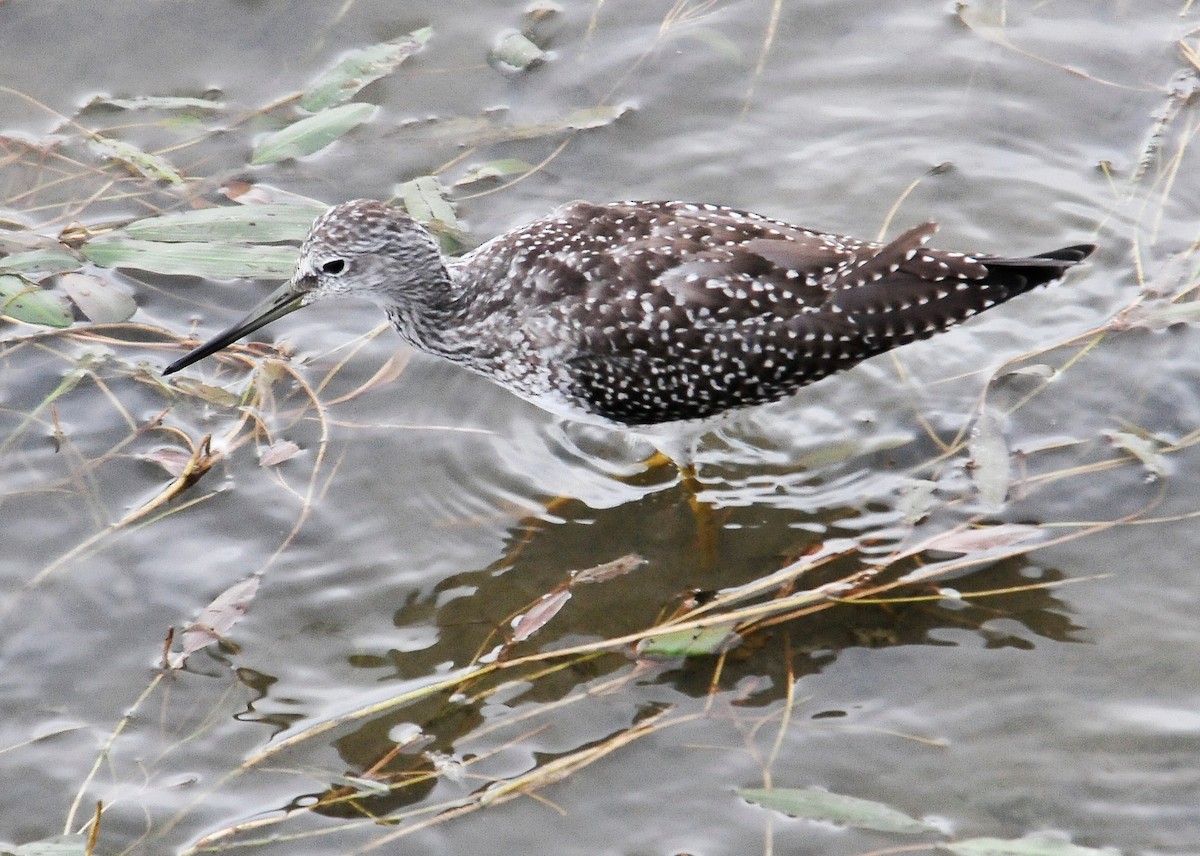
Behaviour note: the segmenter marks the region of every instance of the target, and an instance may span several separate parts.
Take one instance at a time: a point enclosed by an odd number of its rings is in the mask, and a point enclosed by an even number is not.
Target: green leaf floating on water
[[[393,132],[393,137],[398,141],[422,139],[447,142],[467,146],[480,146],[510,141],[525,140],[602,127],[612,123],[633,109],[629,104],[601,105],[576,109],[557,117],[539,122],[519,124],[505,124],[503,119],[489,116],[481,117],[451,117],[402,125]]]
[[[75,321],[70,305],[63,296],[47,291],[36,284],[16,275],[0,275],[0,314],[29,324],[59,328],[69,327]]]
[[[158,181],[165,181],[175,185],[183,185],[183,179],[173,166],[162,157],[148,153],[127,142],[95,135],[92,140],[104,156],[120,162],[133,171],[147,178]]]
[[[654,658],[673,658],[695,656],[709,656],[719,654],[740,644],[741,636],[732,630],[732,624],[723,624],[699,629],[694,629],[666,632],[643,639],[637,646],[636,651],[639,657]]]
[[[300,108],[313,113],[346,102],[366,86],[392,72],[411,55],[419,50],[432,36],[432,28],[426,27],[414,31],[404,38],[382,43],[355,51],[348,55],[311,85],[299,102]]]
[[[289,246],[255,246],[218,242],[205,243],[148,241],[118,238],[89,241],[80,250],[88,260],[102,267],[115,268],[126,267],[166,274],[221,278],[256,278],[277,279],[291,276],[299,250]]]
[[[418,177],[397,186],[396,193],[408,213],[432,232],[439,239],[443,251],[450,254],[458,252],[466,242],[467,237],[458,220],[453,204],[449,198],[447,189],[436,176],[427,175]]]
[[[256,165],[274,163],[291,158],[299,158],[321,150],[372,116],[377,109],[374,105],[363,103],[351,103],[323,110],[269,135],[256,146],[251,162]]]
[[[941,844],[940,847],[959,856],[1119,856],[1119,851],[1114,848],[1095,848],[1076,845],[1061,839],[1042,836],[1034,836],[1025,838],[1008,840],[993,838],[977,838]]]
[[[102,267],[113,268],[125,267],[166,274],[221,278],[282,278],[291,275],[298,253],[296,247],[267,245],[282,241],[299,241],[306,235],[316,217],[327,209],[323,205],[265,204],[254,206],[231,206],[174,213],[135,221],[116,234],[88,242],[80,250],[86,259]]]
[[[63,250],[44,248],[16,253],[0,258],[0,272],[10,272],[19,273],[34,272],[44,274],[61,273],[78,269],[80,265],[80,260],[70,253]]]
[[[87,852],[88,836],[81,834],[65,834],[20,845],[10,852],[15,856],[83,856]]]
[[[516,71],[526,70],[544,61],[546,54],[534,43],[522,33],[515,31],[502,35],[489,53],[489,60],[505,69]]]
[[[425,175],[398,185],[397,192],[406,210],[414,219],[423,224],[437,224],[455,230],[460,228],[453,204],[449,199],[447,190],[436,176]]]
[[[249,243],[270,243],[284,241],[298,241],[304,238],[316,217],[327,209],[323,206],[276,204],[230,206],[174,213],[142,219],[129,224],[122,230],[129,238],[150,241],[177,242],[195,241],[200,242],[225,241]]]
[[[911,817],[882,803],[835,793],[813,787],[808,788],[738,789],[737,793],[747,801],[791,816],[829,822],[853,828],[912,834],[939,831],[937,827]]]

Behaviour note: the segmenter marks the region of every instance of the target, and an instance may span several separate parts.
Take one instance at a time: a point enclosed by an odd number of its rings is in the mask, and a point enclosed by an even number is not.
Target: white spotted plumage
[[[570,203],[549,216],[496,237],[458,260],[443,260],[427,232],[395,207],[361,199],[335,207],[315,222],[293,279],[309,301],[350,293],[373,297],[386,308],[400,334],[414,346],[465,366],[544,408],[575,419],[638,426],[711,417],[736,408],[779,400],[805,385],[904,343],[927,337],[1062,274],[1093,249],[1085,244],[1029,258],[1010,259],[926,249],[934,224],[917,226],[885,244],[807,230],[772,218],[713,205],[674,202]],[[321,268],[332,257],[348,265],[334,277]]]

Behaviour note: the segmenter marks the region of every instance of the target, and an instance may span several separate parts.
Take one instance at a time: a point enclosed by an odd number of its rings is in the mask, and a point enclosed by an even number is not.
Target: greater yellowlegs
[[[165,368],[170,375],[296,309],[333,297],[364,297],[378,302],[407,343],[478,373],[541,408],[567,418],[663,436],[695,426],[733,410],[783,399],[806,385],[903,344],[927,338],[1037,286],[1056,280],[1095,249],[1083,243],[1030,257],[1006,257],[928,249],[935,224],[918,225],[883,244],[809,230],[756,214],[713,205],[670,202],[568,203],[549,216],[502,234],[459,259],[446,259],[429,232],[396,207],[370,199],[338,204],[317,219],[302,246],[294,276],[240,322]]]

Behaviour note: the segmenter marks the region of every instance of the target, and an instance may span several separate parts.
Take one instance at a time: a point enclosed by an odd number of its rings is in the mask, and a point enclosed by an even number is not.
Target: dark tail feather
[[[1032,257],[1014,258],[980,258],[983,262],[989,266],[1022,267],[1042,267],[1053,268],[1063,271],[1087,258],[1097,249],[1095,244],[1079,244],[1036,255]]]
[[[1094,244],[1080,244],[1037,255],[1037,257],[1056,261],[1066,262],[1070,264],[1075,264],[1082,261],[1091,255],[1098,247]]]
[[[1095,245],[1080,244],[1024,258],[994,258],[982,257],[978,260],[988,267],[989,274],[986,281],[1005,290],[1000,295],[993,295],[993,299],[998,303],[1042,285],[1052,282],[1062,277],[1066,271],[1086,258],[1096,249]]]

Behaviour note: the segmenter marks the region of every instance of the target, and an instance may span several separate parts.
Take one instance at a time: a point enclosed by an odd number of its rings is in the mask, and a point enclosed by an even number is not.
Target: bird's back
[[[635,425],[711,417],[734,408],[780,400],[803,386],[894,347],[935,334],[1030,289],[1053,280],[1093,250],[1086,244],[1028,258],[973,256],[925,248],[936,226],[923,223],[885,245],[816,232],[755,214],[716,206],[665,202],[598,205],[576,202],[480,247],[451,267],[452,276],[462,284],[482,283],[464,321],[464,337],[492,344],[459,360],[528,398],[569,415]]]

